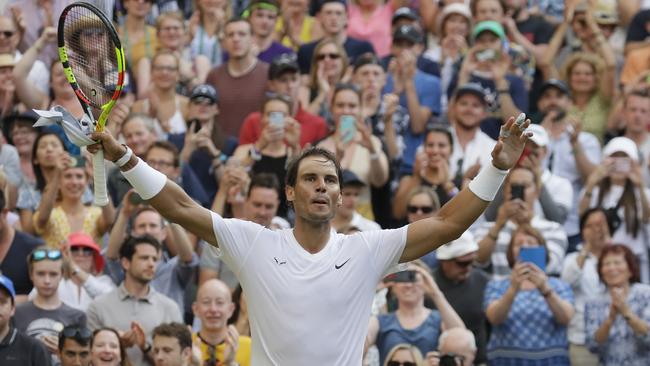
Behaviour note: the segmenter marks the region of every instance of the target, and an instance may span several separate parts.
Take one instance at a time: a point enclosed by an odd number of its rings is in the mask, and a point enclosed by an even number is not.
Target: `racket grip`
[[[109,202],[107,191],[106,171],[105,167],[104,154],[103,150],[99,150],[98,152],[93,155],[93,166],[94,188],[94,204],[97,206],[106,206]]]

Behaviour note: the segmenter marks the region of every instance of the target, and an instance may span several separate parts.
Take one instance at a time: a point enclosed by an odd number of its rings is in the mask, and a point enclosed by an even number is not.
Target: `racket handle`
[[[106,171],[105,168],[104,154],[103,150],[99,150],[98,152],[93,155],[93,166],[94,188],[94,204],[97,206],[106,206],[109,202],[107,191]]]

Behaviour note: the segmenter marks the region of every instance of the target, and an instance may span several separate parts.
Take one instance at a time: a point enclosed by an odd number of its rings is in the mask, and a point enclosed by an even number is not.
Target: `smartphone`
[[[129,200],[130,204],[135,205],[133,206],[138,205],[145,204],[146,202],[140,195],[135,192],[132,192],[129,197]]]
[[[383,281],[386,282],[409,283],[416,282],[416,271],[412,270],[405,270],[407,271],[402,271],[390,274],[385,277]]]
[[[546,268],[546,251],[545,247],[541,246],[535,247],[524,247],[520,248],[519,257],[518,256],[519,261],[532,263],[545,272]]]
[[[343,115],[340,119],[340,134],[344,143],[348,143],[353,140],[356,135],[356,118],[351,115]]]
[[[518,199],[522,200],[523,202],[524,198],[525,186],[516,184],[512,184],[511,187],[511,200]]]
[[[269,123],[274,126],[276,126],[283,127],[284,125],[285,114],[282,112],[270,112],[269,115]]]
[[[486,49],[476,53],[476,57],[477,61],[482,62],[493,60],[497,58],[497,52],[493,49]]]
[[[629,158],[625,157],[613,157],[614,164],[613,165],[612,172],[616,173],[625,174],[629,174],[632,168],[631,161]]]

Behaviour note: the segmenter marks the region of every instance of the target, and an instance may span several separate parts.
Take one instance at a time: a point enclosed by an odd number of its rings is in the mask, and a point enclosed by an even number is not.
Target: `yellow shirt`
[[[568,111],[568,116],[577,118],[582,121],[582,130],[591,133],[597,137],[602,144],[606,128],[608,118],[611,106],[611,102],[603,98],[600,93],[596,93],[589,101],[584,110],[580,110],[574,106],[571,106]]]
[[[193,333],[192,336],[194,346],[199,348],[201,352],[201,365],[209,366],[223,366],[223,354],[225,347],[225,343],[221,343],[215,347],[204,342],[198,335],[198,333]],[[250,366],[251,342],[251,338],[246,336],[240,336],[239,341],[238,350],[234,360],[241,366]],[[214,360],[215,364],[209,364],[206,362]]]
[[[316,20],[310,16],[306,16],[303,21],[301,30],[299,38],[300,43],[303,44],[313,41],[312,36],[312,28],[314,27]],[[297,45],[292,42],[290,37],[285,35],[282,39],[282,44],[287,47],[289,47],[297,51],[300,45],[300,44]],[[278,34],[279,33],[283,32],[284,28],[283,21],[282,17],[278,17],[275,30]]]
[[[45,227],[38,227],[36,224],[39,215],[38,211],[34,214],[33,219],[36,234],[40,235],[49,248],[59,248],[62,241],[66,239],[71,233],[70,225],[66,214],[60,206],[56,206],[52,210],[50,217]],[[101,208],[94,206],[89,206],[83,220],[82,231],[91,236],[96,243],[101,243],[101,237],[97,229],[97,224],[98,220],[101,215]]]
[[[122,26],[119,30],[120,37],[123,43],[127,65],[131,70],[135,70],[140,59],[144,57],[151,59],[154,55],[157,49],[158,45],[157,37],[155,28],[151,26],[146,26],[144,36],[136,42],[126,30],[126,27]]]

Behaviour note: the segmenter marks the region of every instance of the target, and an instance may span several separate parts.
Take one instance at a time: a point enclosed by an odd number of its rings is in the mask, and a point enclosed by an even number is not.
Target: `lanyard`
[[[204,31],[203,27],[199,25],[199,41],[200,39],[198,54],[203,54],[204,36],[207,37],[207,35]],[[215,42],[212,47],[212,54],[210,57],[211,64],[214,65],[217,63],[216,57],[217,49],[217,44],[218,40],[215,40]]]
[[[150,58],[152,57],[149,33],[145,25],[144,34],[145,32],[145,57]],[[132,56],[131,52],[130,47],[127,47],[127,65],[131,65],[131,67],[136,67],[133,64]],[[124,27],[124,39],[126,46],[130,46],[129,41],[128,33],[126,24]]]

